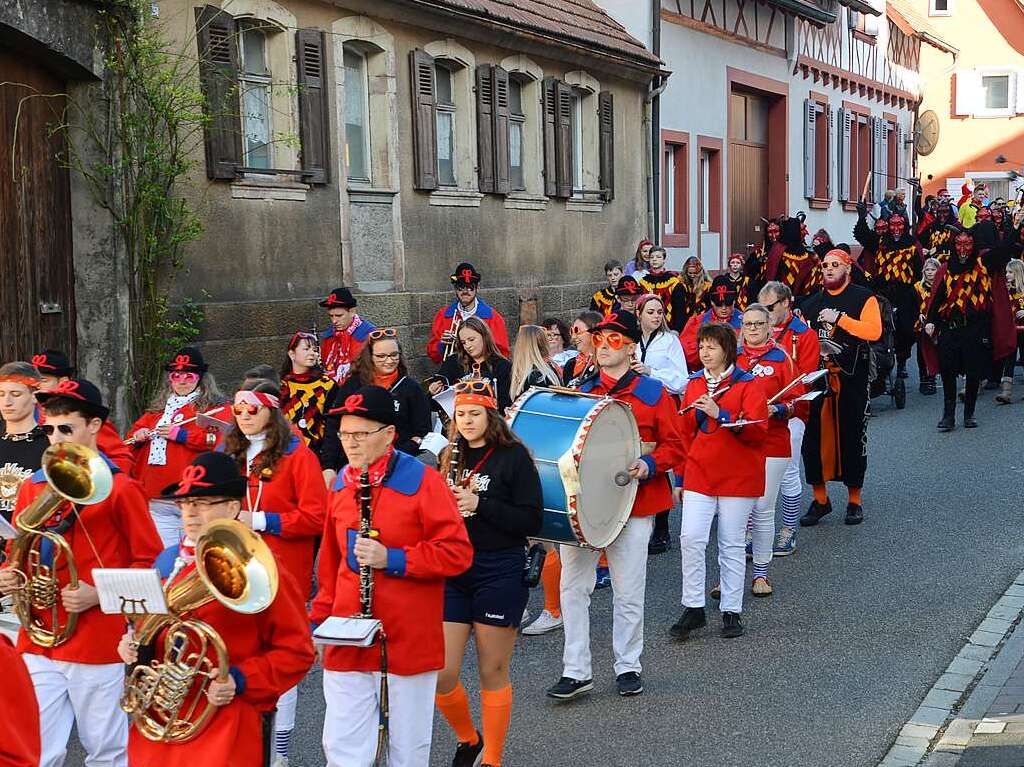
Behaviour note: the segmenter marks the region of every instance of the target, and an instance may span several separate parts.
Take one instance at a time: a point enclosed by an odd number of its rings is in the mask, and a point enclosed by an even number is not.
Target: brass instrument
[[[442,360],[445,360],[453,354],[456,353],[458,341],[458,333],[462,323],[462,319],[458,309],[456,309],[449,332],[453,335],[452,342],[443,345]]]
[[[95,505],[106,499],[112,490],[113,480],[111,470],[100,454],[86,446],[69,443],[62,443],[49,446],[41,458],[42,471],[47,482],[47,488],[19,514],[15,523],[19,533],[12,543],[10,566],[22,582],[13,595],[14,611],[30,640],[41,647],[55,647],[65,643],[75,631],[78,615],[68,612],[65,625],[61,626],[58,607],[59,597],[58,571],[65,566],[68,572],[68,588],[78,588],[78,572],[71,548],[61,533],[43,529],[46,523],[63,508],[71,509],[73,505]],[[44,557],[43,546],[47,540],[52,547],[52,554]],[[42,618],[47,612],[50,617],[48,628]]]
[[[195,569],[165,586],[165,595],[170,614],[145,616],[136,623],[133,644],[137,647],[151,644],[161,629],[167,629],[156,658],[149,663],[135,665],[127,676],[120,705],[143,736],[152,741],[171,743],[187,742],[197,736],[217,711],[204,696],[210,680],[227,681],[229,666],[228,652],[222,637],[206,622],[185,616],[215,599],[230,610],[243,614],[254,614],[265,610],[275,599],[279,582],[277,565],[269,548],[257,534],[236,520],[219,520],[212,523],[196,543]],[[211,649],[217,661],[206,656]]]

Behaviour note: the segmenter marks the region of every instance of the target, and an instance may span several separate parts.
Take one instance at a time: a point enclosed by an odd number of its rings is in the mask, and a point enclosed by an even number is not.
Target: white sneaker
[[[271,767],[289,767],[289,757],[278,754],[274,754],[271,763]]]
[[[560,617],[556,617],[546,610],[544,610],[533,623],[523,629],[522,632],[525,635],[541,635],[562,627],[564,620]]]

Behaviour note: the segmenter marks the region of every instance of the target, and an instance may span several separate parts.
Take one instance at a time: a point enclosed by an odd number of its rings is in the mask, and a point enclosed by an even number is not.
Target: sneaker
[[[690,633],[695,630],[703,627],[707,625],[705,610],[703,607],[685,607],[678,621],[670,627],[670,634],[674,639],[681,640],[687,639]]]
[[[582,680],[578,680],[563,676],[556,684],[549,688],[546,693],[548,697],[563,700],[567,700],[572,699],[582,694],[589,692],[593,689],[593,684],[592,679]]]
[[[619,695],[625,697],[640,695],[644,690],[640,674],[636,672],[626,672],[616,676],[616,683]]]
[[[456,751],[452,761],[452,767],[476,767],[479,765],[484,746],[482,735],[477,731],[478,740],[476,744],[472,744],[460,741],[457,745]]]
[[[721,584],[717,584],[710,590],[709,595],[712,599],[716,600],[720,600],[721,596]]]
[[[529,636],[541,635],[562,627],[563,623],[563,619],[552,615],[549,611],[545,610],[534,621],[522,630],[522,634]]]
[[[530,614],[528,608],[524,608],[520,624],[522,626],[528,624],[530,620]]]
[[[270,763],[270,767],[289,767],[289,757],[284,755],[278,754],[274,754]]]
[[[751,585],[751,590],[754,597],[767,597],[773,595],[773,588],[768,578],[764,576],[759,576],[754,578]]]
[[[738,613],[728,612],[722,612],[723,625],[721,631],[722,638],[738,638],[744,634],[744,630]]]
[[[611,581],[609,569],[606,567],[598,567],[596,571],[596,578],[595,589],[603,589],[611,586]]]
[[[650,539],[648,547],[648,555],[655,555],[665,553],[671,549],[671,541],[668,532],[660,533],[655,532]]]
[[[955,421],[954,416],[950,413],[945,413],[941,420],[938,422],[937,427],[940,432],[949,432],[955,430]]]
[[[807,512],[799,521],[800,526],[808,527],[817,525],[821,518],[833,511],[830,500],[823,505],[816,501],[812,501]]]
[[[861,523],[864,518],[862,506],[859,504],[850,503],[847,505],[844,523],[847,525],[857,525]]]
[[[974,416],[965,414],[963,421],[964,428],[969,429],[978,427],[978,423]]]
[[[745,535],[745,554],[747,561],[752,560],[753,555],[752,552],[752,530],[747,529]]]
[[[789,556],[795,553],[797,541],[797,529],[794,527],[782,526],[779,530],[773,548],[773,556],[778,557],[782,557]]]

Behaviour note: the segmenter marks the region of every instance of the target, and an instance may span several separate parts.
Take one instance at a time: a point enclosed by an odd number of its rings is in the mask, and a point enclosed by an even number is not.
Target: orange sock
[[[510,684],[500,690],[481,690],[481,704],[484,740],[482,762],[489,765],[500,766],[511,715],[512,701],[512,688]]]
[[[557,548],[548,552],[545,561],[542,572],[542,579],[544,594],[544,609],[555,617],[560,617],[560,584],[561,566],[559,553]]]
[[[861,505],[861,498],[862,488],[856,487],[858,488],[848,488],[849,498],[849,503]]]
[[[463,686],[459,683],[451,692],[444,694],[439,693],[435,695],[435,704],[453,729],[459,742],[475,744],[480,740],[469,709],[468,697]]]
[[[604,550],[601,550],[600,559],[599,557],[598,567],[608,568],[608,561],[606,556]]]
[[[829,500],[826,485],[824,484],[816,484],[812,486],[815,501],[823,505],[827,504]]]

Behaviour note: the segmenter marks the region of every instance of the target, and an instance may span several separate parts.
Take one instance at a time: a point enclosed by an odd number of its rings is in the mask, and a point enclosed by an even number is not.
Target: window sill
[[[594,213],[599,213],[603,211],[604,203],[600,201],[587,200],[581,199],[573,199],[571,198],[566,200],[565,207],[567,212]]]
[[[517,210],[540,211],[546,210],[548,203],[548,198],[543,195],[533,195],[523,192],[516,192],[505,197],[504,206],[505,210]]]
[[[842,207],[843,211],[848,212],[857,212],[857,201],[842,201]],[[869,205],[869,211],[872,203],[868,203]]]
[[[1017,116],[1014,110],[1007,108],[1007,109],[984,111],[974,113],[970,116],[976,119],[1005,119]]]
[[[432,206],[451,207],[480,207],[484,195],[476,191],[450,188],[443,188],[430,192],[429,203]]]
[[[663,236],[662,243],[665,247],[689,247],[690,243],[689,233],[675,233],[669,234],[667,233]]]
[[[397,190],[367,187],[357,187],[349,186],[347,194],[350,203],[375,204],[392,205],[393,197],[398,194]]]
[[[831,199],[827,198],[811,198],[809,201],[809,208],[817,210],[823,210],[828,209],[831,205]]]
[[[253,174],[249,174],[241,179],[231,183],[231,194],[233,199],[304,201],[310,188],[308,184],[287,180],[287,177],[277,176],[265,176]]]

